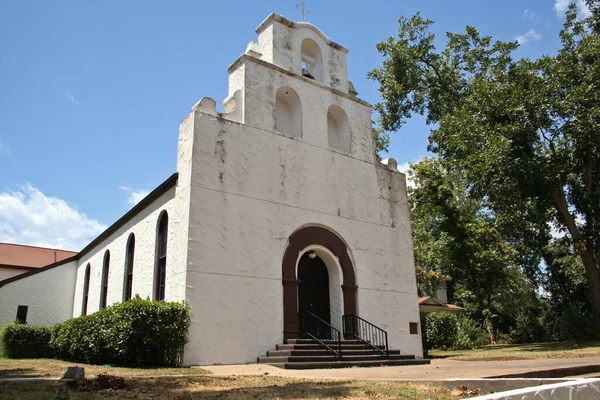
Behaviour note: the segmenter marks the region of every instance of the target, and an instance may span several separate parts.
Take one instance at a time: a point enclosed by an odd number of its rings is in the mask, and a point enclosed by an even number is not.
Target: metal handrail
[[[313,340],[340,359],[342,358],[341,341],[342,336],[340,331],[324,320],[312,313],[312,312],[307,311],[299,314],[300,318],[300,332],[302,336],[309,338]],[[334,342],[329,344],[337,344],[337,351],[326,343],[325,340],[333,341]]]
[[[348,314],[343,316],[343,324],[344,336],[345,338],[349,336],[354,338],[369,346],[376,351],[381,353],[389,359],[389,355],[388,336],[386,331],[354,314]]]

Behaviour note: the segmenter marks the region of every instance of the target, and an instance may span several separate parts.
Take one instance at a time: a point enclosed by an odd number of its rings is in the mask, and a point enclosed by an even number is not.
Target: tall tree
[[[494,344],[494,316],[516,310],[515,302],[528,292],[533,292],[527,287],[526,280],[521,271],[517,252],[510,242],[505,239],[497,228],[494,215],[484,207],[484,202],[479,196],[471,194],[463,176],[446,169],[438,159],[426,158],[420,162],[411,166],[409,173],[416,186],[410,190],[409,198],[416,268],[452,276],[457,289],[456,297],[461,304],[466,306],[469,312],[484,322],[490,336],[490,341]],[[418,269],[421,275],[429,276]]]
[[[434,125],[429,138],[429,147],[445,165],[463,174],[472,192],[480,194],[496,218],[498,228],[511,237],[516,247],[523,249],[522,254],[534,266],[535,253],[548,243],[550,223],[569,236],[585,270],[593,314],[600,320],[600,98],[600,0],[588,0],[592,16],[578,21],[575,5],[570,6],[560,38],[562,45],[556,55],[533,60],[512,58],[517,42],[493,41],[491,37],[481,36],[474,27],[468,26],[464,34],[448,33],[446,48],[438,52],[434,44],[435,36],[428,31],[432,21],[424,19],[418,14],[409,19],[401,18],[398,36],[377,45],[384,58],[382,67],[370,72],[369,76],[379,82],[383,102],[377,105],[382,129],[397,131],[414,112],[425,115],[428,123]],[[525,248],[533,249],[528,255]]]

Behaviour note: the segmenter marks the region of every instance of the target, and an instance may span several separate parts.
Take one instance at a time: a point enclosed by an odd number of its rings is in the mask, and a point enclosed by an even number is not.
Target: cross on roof
[[[310,12],[310,10],[306,8],[305,7],[305,3],[306,2],[302,1],[298,3],[295,6],[301,10],[302,17],[302,21],[306,20],[305,19],[305,14],[309,14]]]

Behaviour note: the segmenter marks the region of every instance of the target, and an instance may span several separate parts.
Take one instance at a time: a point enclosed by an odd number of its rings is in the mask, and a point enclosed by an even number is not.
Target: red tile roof
[[[20,267],[39,268],[77,255],[77,252],[55,249],[6,243],[0,243],[0,267]]]

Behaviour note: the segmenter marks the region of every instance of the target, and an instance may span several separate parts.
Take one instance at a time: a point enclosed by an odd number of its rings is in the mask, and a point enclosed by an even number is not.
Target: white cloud
[[[0,137],[0,155],[4,155],[9,156],[11,153],[9,147],[2,142]]]
[[[56,197],[49,197],[30,184],[26,184],[18,187],[15,192],[5,188],[5,192],[0,193],[0,242],[6,242],[79,251],[104,230],[106,226],[96,220],[91,219],[64,200]]]
[[[530,29],[529,31],[522,35],[517,36],[515,39],[520,45],[525,44],[531,41],[536,41],[541,39],[542,35],[533,29]]]
[[[66,95],[69,100],[73,103],[77,105],[81,104],[80,103],[72,94],[68,93]]]
[[[119,186],[119,189],[123,190],[129,193],[129,196],[127,201],[130,205],[134,206],[137,204],[150,193],[149,191],[141,189],[135,189],[128,186]]]
[[[543,20],[542,16],[538,15],[536,11],[528,9],[523,10],[523,19],[529,20],[530,21],[536,24],[541,23]]]
[[[591,14],[591,12],[585,3],[585,0],[555,0],[554,8],[558,16],[561,17],[565,14],[569,6],[573,2],[575,2],[577,7],[579,17],[589,17]]]

